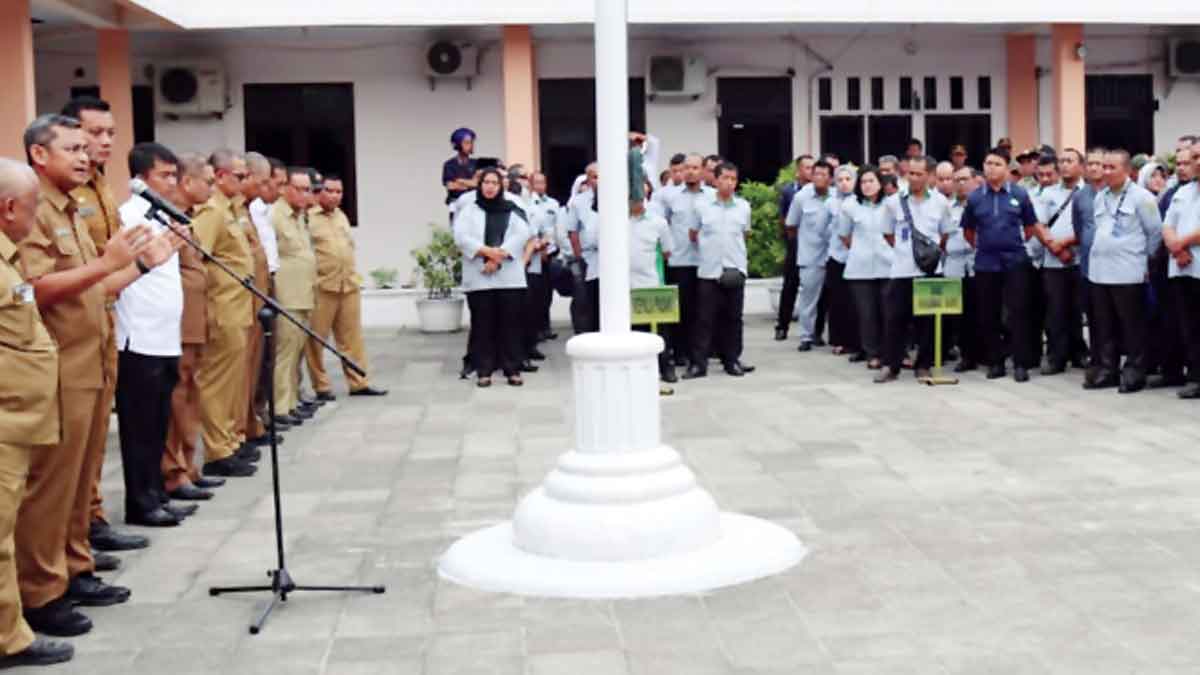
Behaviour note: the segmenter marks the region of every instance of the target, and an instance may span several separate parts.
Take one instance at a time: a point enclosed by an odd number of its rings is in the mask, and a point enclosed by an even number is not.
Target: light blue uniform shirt
[[[882,204],[860,203],[852,196],[844,202],[840,209],[837,228],[838,235],[850,238],[851,242],[843,276],[846,280],[869,280],[889,278],[895,253],[883,238],[883,221],[885,210]]]
[[[849,250],[839,236],[838,225],[839,215],[844,204],[849,200],[854,199],[853,193],[844,194],[839,192],[827,204],[830,236],[829,237],[829,258],[843,264],[847,261]]]
[[[510,256],[495,273],[487,274],[483,272],[485,260],[475,254],[484,246],[486,214],[477,204],[471,202],[462,206],[455,219],[454,238],[462,254],[462,287],[467,292],[485,290],[526,288],[526,281],[522,258],[525,246],[530,237],[530,229],[526,222],[515,212],[510,212],[510,220],[501,246]]]
[[[913,255],[911,227],[915,227],[921,232],[936,242],[940,242],[941,234],[951,234],[958,224],[953,223],[948,200],[939,192],[927,188],[923,199],[919,201],[910,198],[908,203],[914,223],[910,223],[905,216],[901,201],[906,192],[898,193],[884,200],[883,233],[894,235],[894,258],[890,278],[915,278],[925,276],[916,265]],[[941,272],[941,263],[937,269]]]
[[[684,184],[680,184],[668,183],[668,185],[656,188],[653,192],[649,203],[646,209],[655,211],[665,219],[668,209],[668,202],[671,197],[684,189]]]
[[[715,189],[701,184],[699,191],[691,191],[684,187],[672,193],[665,200],[665,215],[670,225],[673,238],[673,253],[668,263],[670,267],[684,267],[699,266],[700,256],[698,245],[689,239],[689,230],[698,229],[699,220],[698,207],[712,201],[716,194]]]
[[[1197,187],[1197,182],[1193,181],[1180,188],[1175,192],[1164,221],[1164,227],[1172,227],[1178,236],[1188,236],[1200,229],[1200,191]],[[1173,255],[1169,257],[1168,274],[1169,278],[1184,277],[1200,278],[1200,244],[1188,247],[1194,261],[1186,267],[1180,268]]]
[[[955,199],[950,204],[951,219],[955,227],[955,231],[948,237],[946,247],[946,254],[943,261],[943,275],[948,278],[969,278],[974,276],[974,266],[975,250],[967,241],[962,230],[959,225],[967,203],[965,199],[961,200]]]
[[[553,197],[534,195],[528,201],[527,215],[530,222],[530,237],[542,239],[551,244],[546,250],[552,257],[557,247],[556,242],[556,231],[560,209],[558,202]],[[530,274],[542,274],[541,251],[531,257],[530,263],[527,269]]]
[[[599,232],[600,222],[598,212],[592,209],[592,197],[584,199],[578,198],[572,199],[570,212],[568,230],[572,232],[578,232],[583,260],[586,264],[585,281],[591,281],[599,278]]]
[[[831,226],[827,205],[835,200],[836,191],[831,185],[823,196],[818,194],[811,183],[801,188],[796,194],[792,201],[785,219],[785,227],[795,228],[796,248],[796,267],[823,266],[828,257]]]
[[[1050,228],[1051,239],[1061,239],[1075,235],[1074,214],[1074,201],[1082,198],[1078,185],[1074,190],[1074,197],[1072,198],[1072,191],[1060,183],[1039,190],[1032,198],[1038,221]],[[1049,269],[1061,269],[1065,267],[1073,268],[1078,266],[1079,256],[1079,248],[1077,244],[1072,249],[1074,256],[1071,264],[1065,265],[1056,256],[1043,246],[1040,247],[1042,251],[1042,267]],[[1058,212],[1058,218],[1051,227],[1049,222]],[[1072,203],[1065,206],[1069,197]]]
[[[1154,194],[1128,180],[1122,190],[1115,194],[1109,187],[1103,190],[1095,197],[1095,236],[1091,246],[1088,275],[1090,282],[1102,284],[1138,284],[1145,280],[1150,256],[1162,243],[1162,222]]]
[[[725,268],[735,268],[748,275],[748,267],[745,237],[751,226],[751,207],[747,201],[735,195],[726,203],[715,197],[700,205],[698,246],[700,263],[697,272],[698,279],[718,280]]]
[[[646,211],[639,217],[630,217],[630,259],[631,289],[660,287],[657,264],[657,249],[661,245],[664,255],[670,257],[672,245],[672,236],[666,220],[651,213],[648,206]]]

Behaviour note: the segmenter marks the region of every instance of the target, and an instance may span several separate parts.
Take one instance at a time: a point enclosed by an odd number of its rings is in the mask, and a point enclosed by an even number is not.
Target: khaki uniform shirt
[[[238,221],[245,231],[252,255],[254,283],[257,288],[265,293],[269,293],[270,275],[267,255],[258,232],[250,216],[244,197],[240,196],[233,201],[234,210]],[[252,319],[256,319],[258,313],[262,308],[264,303],[256,297],[252,298]]]
[[[0,442],[17,445],[48,445],[60,442],[58,355],[56,347],[41,319],[31,285],[25,282],[22,275],[18,247],[0,230],[0,375]]]
[[[310,310],[314,308],[317,264],[307,221],[307,212],[294,210],[286,199],[278,199],[271,209],[271,223],[276,233],[279,257],[279,268],[275,276],[276,298],[284,308],[295,310]]]
[[[103,365],[106,344],[111,338],[106,309],[106,296],[102,284],[96,284],[76,296],[65,299],[42,311],[42,318],[59,351],[60,379],[63,389],[102,389],[104,382]],[[66,271],[84,266],[97,257],[97,251],[89,234],[77,215],[76,202],[45,179],[40,178],[40,195],[36,215],[37,223],[30,235],[20,242],[19,248],[27,278],[33,280],[50,273]]]
[[[95,171],[92,179],[86,184],[71,191],[70,196],[75,199],[78,206],[78,217],[82,221],[91,237],[99,255],[103,255],[107,241],[120,230],[122,225],[116,200],[104,174]]]
[[[318,288],[324,292],[347,293],[359,290],[362,280],[356,269],[355,256],[355,245],[350,225],[347,216],[339,209],[328,215],[318,207],[310,211],[309,221],[317,262]]]
[[[204,344],[207,340],[207,273],[203,259],[199,253],[189,245],[185,245],[179,252],[179,263],[184,301],[181,323],[181,344]],[[192,238],[196,236],[192,230]]]
[[[226,265],[242,279],[253,274],[253,260],[244,229],[236,222],[230,201],[215,190],[209,201],[194,208],[192,226],[198,241],[213,257]],[[214,265],[207,265],[207,324],[229,328],[248,328],[252,323],[252,296],[243,288],[241,283]]]

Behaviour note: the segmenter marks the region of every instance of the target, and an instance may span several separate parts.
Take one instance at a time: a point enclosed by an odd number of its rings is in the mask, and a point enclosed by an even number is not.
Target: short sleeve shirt
[[[1127,180],[1122,190],[1115,192],[1107,187],[1095,197],[1095,235],[1090,252],[1088,280],[1099,284],[1138,284],[1145,280],[1148,269],[1148,260],[1161,243],[1162,222],[1154,195],[1147,190]]]
[[[828,257],[830,229],[830,214],[826,207],[835,199],[835,189],[827,188],[824,194],[818,194],[812,184],[808,184],[799,190],[792,201],[785,220],[785,226],[796,229],[796,263],[798,267],[823,266]]]
[[[1164,227],[1172,227],[1178,236],[1190,236],[1200,229],[1200,192],[1195,181],[1181,186],[1173,195],[1167,211]],[[1174,256],[1169,256],[1168,276],[1171,278],[1184,277],[1200,278],[1200,247],[1200,243],[1189,248],[1193,261],[1187,267],[1180,267]]]
[[[335,293],[350,293],[358,290],[362,282],[362,278],[357,272],[353,232],[347,217],[339,208],[328,214],[318,207],[309,212],[309,224],[316,256],[318,285],[320,290]]]
[[[452,181],[460,179],[472,179],[476,170],[477,162],[475,158],[468,158],[464,163],[457,155],[444,162],[442,172],[442,186]],[[447,190],[446,204],[451,204],[467,190]]]
[[[244,228],[237,223],[229,201],[219,191],[215,191],[208,202],[194,207],[192,217],[192,225],[198,241],[213,257],[226,265],[242,279],[254,274],[254,265],[249,243]],[[227,328],[249,327],[253,321],[253,309],[252,298],[239,281],[231,277],[213,264],[205,263],[208,273],[206,313],[209,325]]]
[[[700,263],[697,270],[698,278],[712,280],[719,279],[724,269],[735,268],[748,275],[748,266],[745,235],[751,228],[751,208],[748,202],[740,197],[734,196],[727,202],[715,197],[699,207],[699,230],[698,243]]]
[[[631,288],[651,288],[660,286],[657,262],[659,245],[668,256],[671,251],[672,239],[668,224],[664,219],[647,211],[639,217],[630,218],[630,247]]]
[[[941,235],[950,233],[954,229],[948,201],[940,192],[927,189],[923,198],[919,200],[909,198],[908,203],[912,221],[903,210],[902,200],[908,193],[900,193],[887,198],[883,201],[882,232],[894,236],[894,255],[890,278],[913,278],[926,276],[916,265],[912,247],[912,231],[914,227],[926,236],[940,242]]]
[[[287,309],[310,310],[315,306],[315,290],[317,279],[317,264],[307,220],[307,211],[294,209],[284,198],[276,202],[272,208],[271,219],[276,233],[280,262],[280,267],[275,277],[276,296],[281,305]]]
[[[1037,217],[1027,191],[1022,187],[1006,181],[999,191],[986,184],[970,194],[960,224],[963,230],[974,231],[976,244],[975,271],[980,272],[1000,272],[1028,262],[1028,253],[1025,246],[1024,228],[1037,224]]]
[[[671,229],[673,240],[673,253],[668,263],[670,267],[692,267],[700,264],[700,253],[698,244],[691,241],[689,231],[698,228],[700,206],[711,202],[715,197],[715,190],[705,185],[701,185],[698,190],[694,191],[684,188],[671,195],[666,202],[666,216]]]
[[[17,445],[50,445],[60,442],[59,369],[57,348],[41,318],[32,285],[23,278],[18,247],[0,230],[0,374],[0,442]]]

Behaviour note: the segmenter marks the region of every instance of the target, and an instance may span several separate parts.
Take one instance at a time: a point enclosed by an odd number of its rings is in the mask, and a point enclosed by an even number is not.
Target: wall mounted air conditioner
[[[1168,75],[1173,78],[1200,79],[1200,39],[1194,38],[1173,38],[1169,40],[1168,53]]]
[[[708,76],[705,62],[702,57],[677,54],[660,54],[650,56],[647,62],[646,91],[649,100],[676,98],[689,98],[696,101],[705,93]]]
[[[215,115],[222,116],[226,109],[226,81],[224,69],[219,63],[206,61],[181,61],[161,64],[155,68],[156,113],[169,118],[193,117]]]
[[[432,78],[474,78],[478,73],[478,48],[469,43],[449,41],[439,41],[429,45],[426,54],[426,71],[428,76]]]

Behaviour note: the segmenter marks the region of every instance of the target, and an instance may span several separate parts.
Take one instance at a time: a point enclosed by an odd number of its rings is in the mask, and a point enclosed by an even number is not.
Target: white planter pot
[[[773,314],[777,315],[780,307],[782,288],[782,283],[769,285],[767,289],[769,297],[770,304]]]
[[[420,330],[426,333],[448,333],[460,331],[462,324],[464,298],[459,295],[444,299],[436,299],[424,298],[416,301]]]

